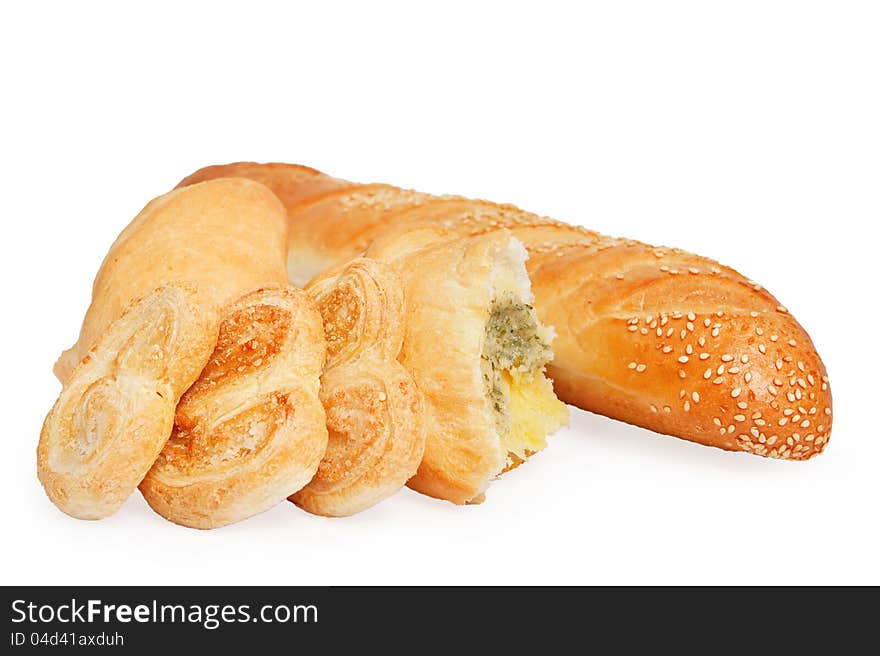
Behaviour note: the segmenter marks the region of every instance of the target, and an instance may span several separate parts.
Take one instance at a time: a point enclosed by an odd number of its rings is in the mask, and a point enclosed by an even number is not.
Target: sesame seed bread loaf
[[[556,327],[555,358],[548,368],[560,398],[577,406],[662,433],[724,449],[795,460],[805,460],[823,451],[831,432],[832,402],[825,368],[807,333],[773,295],[737,272],[710,259],[673,249],[610,237],[503,205],[455,197],[438,197],[379,184],[355,185],[296,165],[242,163],[203,169],[181,183],[233,175],[263,181],[284,201],[289,221],[288,275],[295,284],[303,284],[326,269],[360,255],[387,230],[423,228],[445,231],[452,238],[507,229],[528,248],[528,265],[540,321]]]

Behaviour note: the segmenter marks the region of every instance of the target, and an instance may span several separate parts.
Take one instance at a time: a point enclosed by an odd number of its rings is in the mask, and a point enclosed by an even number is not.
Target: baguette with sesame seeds
[[[439,197],[379,184],[360,185],[342,181],[298,165],[243,163],[205,168],[180,183],[234,175],[262,181],[278,193],[286,207],[289,223],[288,276],[301,285],[331,266],[337,266],[362,253],[388,230],[426,229],[445,232],[451,238],[507,229],[528,248],[528,264],[539,320],[556,328],[555,357],[548,369],[560,398],[577,406],[662,433],[724,449],[795,460],[805,460],[823,451],[831,433],[832,401],[825,367],[805,330],[771,293],[737,272],[710,259],[672,248],[656,247],[632,240],[613,238],[504,205],[456,197]]]

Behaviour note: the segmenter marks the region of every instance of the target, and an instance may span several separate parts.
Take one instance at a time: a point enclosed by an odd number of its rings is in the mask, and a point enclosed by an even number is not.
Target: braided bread
[[[609,237],[504,205],[456,197],[438,197],[381,184],[350,184],[297,165],[240,163],[201,170],[180,184],[231,174],[262,180],[284,200],[289,221],[288,276],[297,285],[362,253],[389,228],[410,229],[430,223],[456,237],[507,229],[526,246],[530,256],[527,264],[541,321],[556,328],[555,357],[548,369],[560,398],[579,407],[657,431],[718,448],[804,461],[822,451],[830,436],[833,404],[825,368],[806,331],[774,296],[755,282],[713,260],[674,249]]]

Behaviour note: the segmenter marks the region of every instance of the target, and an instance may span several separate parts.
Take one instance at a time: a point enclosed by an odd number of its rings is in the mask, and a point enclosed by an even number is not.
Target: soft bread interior
[[[551,346],[554,335],[553,328],[541,324],[532,304],[533,297],[525,267],[527,252],[518,240],[511,239],[506,248],[501,250],[492,283],[492,298],[485,328],[481,365],[487,400],[494,414],[500,442],[507,455],[505,470],[515,467],[531,455],[545,448],[547,436],[568,423],[568,409],[554,394],[552,384],[545,376],[545,366],[553,357]]]

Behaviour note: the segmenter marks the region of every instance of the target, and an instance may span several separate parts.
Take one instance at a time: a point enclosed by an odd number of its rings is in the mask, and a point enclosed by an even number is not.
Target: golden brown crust
[[[328,442],[324,412],[318,396],[319,378],[326,357],[320,316],[305,293],[284,284],[252,291],[225,308],[215,349],[197,381],[190,387],[177,406],[173,433],[142,483],[140,490],[152,508],[172,522],[195,528],[212,528],[229,524],[268,509],[305,485],[314,475]]]
[[[54,370],[63,384],[81,358],[96,341],[110,323],[118,317],[133,299],[147,294],[160,285],[179,280],[191,281],[213,297],[216,304],[222,306],[248,291],[269,283],[285,283],[286,231],[285,212],[280,202],[267,187],[253,181],[239,178],[214,180],[170,192],[151,201],[119,236],[109,250],[94,281],[91,304],[85,317],[77,343],[62,355]]]
[[[350,515],[372,506],[400,489],[417,470],[425,448],[424,401],[410,374],[397,360],[400,354],[406,322],[404,295],[400,280],[389,267],[373,260],[360,258],[352,262],[337,276],[327,276],[315,281],[307,290],[315,300],[323,318],[328,348],[328,358],[321,384],[321,399],[326,410],[329,439],[327,450],[315,476],[310,483],[291,498],[293,502],[312,513],[333,516]]]
[[[250,162],[242,162],[233,164],[209,166],[199,170],[183,179],[176,188],[186,187],[205,181],[221,178],[248,178],[263,184],[272,190],[286,206],[298,205],[324,193],[338,189],[357,185],[346,181],[330,177],[312,168],[300,165],[279,163],[257,164]]]
[[[434,243],[423,235],[401,230],[396,237],[370,248],[368,256],[390,262],[403,279],[408,310],[401,362],[412,374],[425,399],[427,432],[425,453],[417,473],[407,484],[419,492],[459,504],[472,503],[481,499],[489,484],[505,468],[506,458],[496,427],[496,419],[487,397],[480,367],[485,329],[493,293],[493,279],[501,267],[509,266],[505,254],[511,243],[510,235],[502,231],[479,237]]]
[[[391,226],[417,226],[432,222],[456,234],[474,235],[507,227],[530,252],[529,268],[541,320],[556,327],[555,358],[549,370],[560,398],[580,407],[678,437],[721,448],[791,459],[807,459],[823,450],[831,433],[832,401],[825,368],[806,332],[772,295],[733,270],[704,257],[624,239],[617,239],[524,212],[511,206],[452,198],[439,198],[382,185],[342,188],[315,201],[286,204],[291,227],[289,246],[291,279],[306,278],[359,254]],[[238,167],[237,174],[247,177],[260,175],[261,164]]]
[[[83,519],[99,519],[115,512],[140,482],[170,435],[175,407],[181,395],[198,375],[208,358],[217,338],[218,318],[211,299],[196,287],[186,284],[174,284],[162,287],[135,302],[108,327],[72,373],[44,423],[38,448],[38,476],[50,499],[65,513]]]

